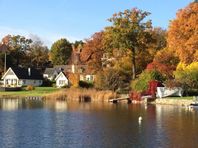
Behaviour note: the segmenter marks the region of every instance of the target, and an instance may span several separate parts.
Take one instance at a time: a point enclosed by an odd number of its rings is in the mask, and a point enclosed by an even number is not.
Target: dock
[[[116,103],[124,101],[128,101],[126,102],[131,103],[131,101],[128,94],[123,94],[125,95],[122,95],[118,98],[110,99],[109,102]]]

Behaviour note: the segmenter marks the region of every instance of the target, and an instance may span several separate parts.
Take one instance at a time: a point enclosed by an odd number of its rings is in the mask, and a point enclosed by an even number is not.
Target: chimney
[[[28,68],[28,76],[31,76],[31,68]]]
[[[72,73],[75,73],[75,66],[76,65],[72,64]]]

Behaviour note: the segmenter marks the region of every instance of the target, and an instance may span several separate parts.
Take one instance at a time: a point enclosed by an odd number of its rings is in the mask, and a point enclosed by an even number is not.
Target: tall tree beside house
[[[152,28],[150,20],[144,21],[144,20],[150,13],[135,8],[130,10],[125,10],[124,12],[120,12],[113,15],[114,16],[108,20],[113,23],[113,25],[109,27],[105,28],[104,39],[104,44],[108,50],[115,49],[123,50],[127,52],[130,50],[132,55],[131,57],[132,65],[132,78],[135,79],[136,77],[136,54],[138,50],[144,50],[149,42],[151,42],[151,35],[149,31]]]
[[[87,64],[89,69],[94,72],[99,71],[97,70],[101,70],[102,66],[101,60],[103,53],[103,46],[102,42],[103,32],[99,32],[95,33],[90,39],[87,39],[84,45],[81,53],[80,56],[81,61]]]
[[[48,64],[49,60],[49,55],[48,57],[49,52],[48,47],[43,45],[43,43],[39,40],[35,41],[34,41],[31,46],[30,51],[28,54],[28,58],[30,61],[29,60],[30,66],[34,66],[35,68],[44,69],[47,62]]]
[[[8,48],[6,44],[2,41],[2,43],[0,43],[0,75],[4,74],[2,73],[6,71],[6,67],[7,63],[6,65],[6,59],[4,59],[8,56],[6,56],[8,51],[7,50]]]
[[[32,40],[30,39],[28,39],[23,36],[18,35],[14,36],[16,35],[11,36],[13,35],[8,35],[6,36],[1,40],[7,45],[9,53],[7,57],[8,66],[14,66],[27,65],[27,53],[29,53],[30,49],[30,44],[31,46]]]
[[[54,65],[58,65],[67,64],[71,55],[72,50],[72,46],[70,42],[66,39],[61,39],[59,40],[54,43],[53,44],[51,48],[50,55],[50,57]]]
[[[198,61],[198,3],[196,2],[192,3],[191,2],[188,6],[183,9],[179,10],[177,13],[176,19],[172,21],[171,22],[168,31],[168,43],[169,47],[175,51],[178,55],[182,63],[188,64]]]

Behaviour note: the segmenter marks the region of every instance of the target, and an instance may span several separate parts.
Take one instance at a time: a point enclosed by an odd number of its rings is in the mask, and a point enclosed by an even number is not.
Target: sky
[[[83,40],[91,37],[91,35],[95,33],[104,29],[104,27],[111,25],[107,20],[109,18],[115,13],[126,9],[130,9],[135,7],[142,10],[147,11],[152,13],[147,19],[151,19],[154,27],[161,27],[167,29],[170,21],[176,17],[176,13],[179,9],[183,8],[194,0],[0,0],[0,39],[8,34],[15,35],[22,35],[28,38],[31,37],[38,37],[49,47],[56,41],[61,38],[65,38],[72,42],[76,40]]]

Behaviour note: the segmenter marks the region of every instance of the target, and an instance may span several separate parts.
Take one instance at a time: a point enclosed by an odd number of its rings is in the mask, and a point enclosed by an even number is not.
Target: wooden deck
[[[110,99],[109,102],[116,103],[124,101],[127,101],[129,103],[132,101],[129,99],[129,95],[128,94],[126,95],[122,95],[118,98]]]

